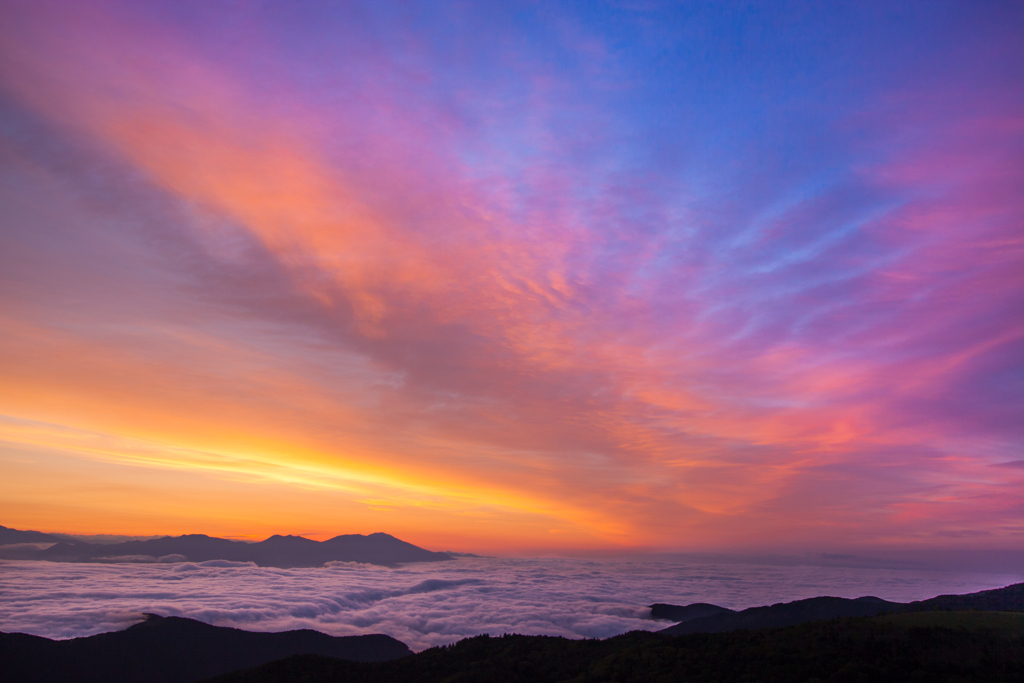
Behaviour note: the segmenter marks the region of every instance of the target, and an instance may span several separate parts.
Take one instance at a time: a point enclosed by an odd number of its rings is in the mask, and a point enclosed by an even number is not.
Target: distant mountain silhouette
[[[27,543],[55,543],[60,541],[61,539],[55,536],[36,531],[23,531],[0,526],[0,545],[18,544]]]
[[[147,615],[147,620],[122,631],[59,641],[18,633],[0,633],[0,678],[6,681],[28,683],[107,682],[187,683],[300,654],[312,654],[359,662],[377,662],[391,660],[413,654],[404,643],[383,634],[335,637],[311,630],[300,630],[277,633],[261,633],[212,626],[192,619]]]
[[[706,616],[685,618],[680,623],[659,631],[666,634],[677,635],[696,633],[716,633],[746,629],[750,630],[774,627],[792,626],[808,622],[848,617],[868,617],[888,613],[977,610],[982,611],[1024,611],[1024,584],[1016,584],[1007,587],[965,595],[944,595],[926,600],[909,603],[890,602],[874,597],[851,599],[832,597],[821,597],[746,609],[738,612],[726,611]],[[686,610],[690,608],[668,605],[658,605],[666,615],[671,610]]]
[[[451,560],[452,556],[446,553],[428,551],[384,533],[375,533],[367,536],[357,534],[340,536],[321,542],[298,536],[273,536],[259,543],[250,543],[218,538],[197,534],[111,544],[98,544],[79,542],[60,542],[35,554],[34,559],[68,562],[115,561],[120,558],[126,561],[179,561],[183,559],[194,562],[221,560],[241,562],[253,562],[258,565],[284,568],[320,566],[331,561],[357,562],[387,566],[393,566],[405,563]]]

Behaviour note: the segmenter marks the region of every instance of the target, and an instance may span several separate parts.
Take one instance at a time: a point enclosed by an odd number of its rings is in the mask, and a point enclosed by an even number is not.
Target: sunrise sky
[[[1017,2],[364,2],[1,0],[0,28],[0,525],[75,533],[329,536],[384,531],[431,549],[508,552],[530,549],[712,550],[892,548],[1013,549],[1024,545],[1024,7]]]

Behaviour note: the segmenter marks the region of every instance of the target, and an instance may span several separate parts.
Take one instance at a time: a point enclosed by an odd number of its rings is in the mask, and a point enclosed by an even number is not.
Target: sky
[[[0,0],[0,523],[9,527],[86,534],[208,534],[234,538],[386,532],[427,548],[483,552],[936,549],[958,552],[1020,549],[1024,543],[1024,8],[1017,2],[333,2]]]

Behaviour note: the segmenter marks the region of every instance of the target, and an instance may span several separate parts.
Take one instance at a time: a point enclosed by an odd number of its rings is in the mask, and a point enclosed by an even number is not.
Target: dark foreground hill
[[[747,609],[735,612],[719,608],[720,612],[697,616],[715,606],[702,604],[683,607],[668,605],[652,605],[652,615],[656,618],[673,618],[683,622],[662,630],[665,634],[713,633],[790,626],[808,622],[848,617],[865,617],[891,613],[923,612],[945,610],[1024,611],[1024,584],[1015,584],[1004,588],[963,595],[946,595],[910,603],[889,602],[875,597],[848,599],[833,597],[820,597]]]
[[[387,663],[361,664],[314,656],[298,656],[214,679],[208,683],[539,683],[658,682],[887,683],[925,682],[946,683],[1018,683],[1024,679],[1024,614],[992,612],[928,612],[810,623],[786,628],[673,637],[656,633],[634,632],[605,640],[575,640],[538,636],[477,637]]]
[[[356,534],[340,536],[321,542],[298,536],[273,536],[259,543],[235,541],[198,534],[112,544],[96,544],[80,542],[61,542],[38,552],[30,559],[70,562],[124,561],[147,562],[182,560],[196,562],[219,560],[253,562],[258,565],[284,568],[320,566],[329,561],[359,562],[387,566],[393,566],[405,563],[452,560],[452,556],[423,549],[384,533],[376,533],[365,536]]]
[[[300,654],[310,654],[360,662],[380,662],[412,654],[405,644],[386,635],[334,637],[312,630],[301,630],[278,633],[259,633],[230,628],[215,627],[190,619],[149,615],[146,621],[121,631],[62,641],[17,633],[0,633],[0,680],[12,683],[105,683],[109,682],[186,683]]]

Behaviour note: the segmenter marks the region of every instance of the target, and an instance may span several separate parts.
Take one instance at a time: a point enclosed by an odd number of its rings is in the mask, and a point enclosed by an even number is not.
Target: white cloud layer
[[[483,633],[545,634],[572,637],[606,637],[637,629],[656,630],[669,624],[650,620],[647,606],[655,602],[682,604],[705,601],[736,609],[822,595],[849,597],[869,595],[900,601],[1000,587],[1023,577],[942,571],[621,560],[463,558],[453,562],[420,564],[394,569],[340,562],[316,569],[260,568],[251,563],[220,561],[193,563],[161,558],[162,563],[78,564],[0,560],[0,631],[29,633],[54,638],[68,638],[121,629],[139,621],[144,613],[185,616],[216,625],[264,631],[311,628],[335,635],[386,633],[419,650]]]

